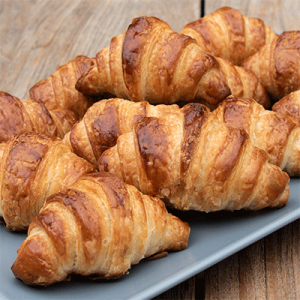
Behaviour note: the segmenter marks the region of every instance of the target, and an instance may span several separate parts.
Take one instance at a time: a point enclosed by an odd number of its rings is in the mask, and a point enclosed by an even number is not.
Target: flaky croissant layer
[[[281,113],[272,111],[266,110],[253,99],[234,98],[230,98],[223,101],[213,113],[218,117],[218,119],[238,128],[243,129],[248,133],[250,138],[254,145],[266,151],[270,157],[269,162],[278,166],[289,174],[289,176],[300,176],[300,126],[289,117]]]
[[[300,89],[300,31],[285,31],[277,39],[272,41],[272,43],[261,48],[258,52],[246,59],[243,65],[246,68],[253,71],[272,99],[275,102],[292,92],[296,91]]]
[[[108,93],[120,98],[136,101],[147,101],[154,104],[171,104],[180,101],[200,101],[213,109],[221,101],[231,94],[236,96],[251,97],[266,107],[270,105],[268,97],[264,89],[257,79],[254,73],[241,67],[235,67],[228,61],[214,57],[207,52],[202,50],[193,38],[173,31],[167,23],[155,17],[141,17],[133,20],[124,33],[112,38],[110,46],[99,51],[96,56],[96,65],[87,70],[78,80],[76,84],[76,89],[86,95],[101,95]]]
[[[12,271],[16,277],[22,279],[26,284],[37,285],[48,285],[64,280],[71,274],[92,275],[100,278],[111,279],[120,277],[127,273],[132,264],[136,264],[145,257],[165,251],[178,251],[187,247],[190,229],[189,225],[167,212],[164,204],[160,199],[141,194],[135,187],[126,184],[114,176],[106,173],[94,173],[83,177],[68,189],[49,197],[39,215],[34,219],[30,225],[27,238],[18,250],[18,255],[12,267]]]
[[[273,105],[272,109],[273,111],[282,113],[290,117],[296,122],[300,125],[300,88],[299,90],[292,92],[281,99]]]
[[[200,104],[188,104],[178,111],[160,118],[146,117],[140,119],[137,123],[133,132],[122,135],[118,138],[116,146],[105,151],[99,159],[99,168],[116,175],[127,183],[134,185],[144,193],[162,198],[173,207],[184,210],[214,211],[248,209],[255,210],[267,207],[280,207],[286,204],[289,196],[289,176],[278,167],[268,162],[269,156],[266,152],[254,146],[245,131],[233,127],[221,121],[204,106]]]
[[[24,133],[13,138],[6,142],[0,144],[0,216],[4,219],[7,229],[12,230],[22,230],[27,229],[31,221],[39,212],[47,197],[74,183],[79,177],[96,169],[88,162],[72,153],[69,148],[64,145],[61,140],[55,137],[33,133]]]
[[[188,24],[182,29],[181,33],[188,35],[195,38],[201,49],[207,51],[213,55],[228,60],[235,65],[242,65],[245,59],[254,54],[263,46],[269,44],[279,36],[259,18],[250,18],[241,14],[238,10],[230,7],[223,7],[214,11],[214,12]]]
[[[67,133],[78,120],[78,115],[72,111],[64,109],[58,109],[50,111],[42,104],[31,99],[27,100],[20,99],[7,93],[0,91],[0,142],[4,142],[17,135],[27,132],[34,132],[42,134],[46,134],[60,137],[61,139]]]
[[[97,166],[97,161],[103,152],[116,144],[117,138],[122,134],[132,131],[134,126],[138,119],[144,116],[159,116],[179,110],[179,108],[176,104],[172,105],[150,105],[147,101],[138,102],[134,102],[117,98],[112,98],[114,99],[103,100],[96,103],[91,106],[81,121],[73,126],[71,131],[64,138],[63,142],[70,147],[74,153]]]

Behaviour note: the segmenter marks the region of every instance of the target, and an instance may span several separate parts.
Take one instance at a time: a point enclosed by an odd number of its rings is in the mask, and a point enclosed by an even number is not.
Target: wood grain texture
[[[300,240],[299,235],[300,231],[299,229],[300,221],[297,220],[263,239],[251,245],[205,271],[205,299],[263,299],[267,300],[284,299],[299,299],[300,295],[299,293],[300,283],[299,275],[300,269],[299,252]]]
[[[183,1],[169,0],[63,0],[0,0],[0,90],[21,98],[28,98],[28,89],[38,81],[47,77],[55,71],[57,67],[80,54],[93,56],[102,48],[108,46],[111,38],[116,35],[123,32],[134,17],[145,15],[151,15],[161,18],[169,23],[173,29],[179,31],[185,24],[198,18],[200,14],[200,0],[187,0]],[[300,260],[299,256],[300,242],[300,221],[298,220],[235,254],[227,259],[154,298],[157,299],[266,299],[300,299]],[[288,0],[284,1],[274,0],[206,0],[206,14],[211,13],[218,8],[226,5],[236,8],[249,17],[258,17],[275,30],[280,32],[286,30],[300,30],[300,19],[298,15],[300,10],[300,1]]]

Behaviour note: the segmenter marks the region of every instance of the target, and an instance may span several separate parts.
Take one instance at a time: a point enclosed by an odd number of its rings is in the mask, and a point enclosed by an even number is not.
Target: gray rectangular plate
[[[22,242],[26,238],[26,234],[8,232],[4,227],[0,225],[0,299],[16,300],[21,299],[29,300],[68,299],[75,300],[90,299],[149,299],[165,291],[220,261],[291,222],[300,218],[300,179],[291,179],[290,186],[290,197],[287,205],[281,209],[275,210],[266,209],[261,211],[255,212],[240,211],[236,212],[220,212],[208,214],[196,212],[185,212],[171,211],[182,219],[190,223],[191,231],[188,248],[181,252],[171,253],[165,258],[149,261],[145,260],[132,267],[129,274],[120,279],[113,281],[97,281],[93,282],[82,278],[77,278],[71,282],[62,282],[46,288],[39,288],[27,286],[13,276],[10,268],[16,257],[16,251]]]

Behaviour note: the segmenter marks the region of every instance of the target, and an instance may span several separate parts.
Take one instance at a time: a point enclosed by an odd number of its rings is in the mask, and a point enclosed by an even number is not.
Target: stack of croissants
[[[190,210],[208,213],[223,210],[259,210],[267,207],[278,208],[285,206],[288,200],[290,177],[300,177],[300,31],[288,31],[278,35],[260,19],[247,17],[231,7],[223,7],[187,25],[178,34],[165,22],[155,17],[139,17],[134,19],[125,32],[112,38],[109,47],[102,49],[92,58],[80,55],[57,69],[54,74],[34,85],[29,91],[30,99],[22,100],[5,92],[0,92],[0,152],[1,160],[0,215],[6,228],[13,231],[28,230],[28,235],[20,247],[11,272],[28,285],[47,285],[70,279],[72,274],[108,279],[118,278],[128,273],[130,267],[146,257],[163,257],[166,252],[183,250],[188,244],[190,225],[169,212],[169,208],[185,211]]]

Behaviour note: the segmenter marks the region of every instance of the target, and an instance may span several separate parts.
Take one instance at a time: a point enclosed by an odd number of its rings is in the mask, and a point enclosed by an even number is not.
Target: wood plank
[[[216,265],[205,271],[205,300],[232,299],[264,299],[268,300],[287,299],[299,299],[300,280],[299,277],[300,272],[299,247],[300,242],[299,231],[300,220],[297,220],[263,239],[251,245]]]
[[[264,244],[263,240],[261,240],[235,254],[218,264],[205,271],[205,278],[206,282],[205,291],[205,299],[265,299],[266,289],[265,283]]]
[[[265,250],[264,239],[257,242],[238,253],[239,265],[239,283],[240,299],[265,299],[266,292],[265,277],[265,263],[264,248]]]
[[[299,276],[300,265],[299,256],[300,243],[299,236],[299,226],[300,220],[292,224],[289,225],[269,236],[265,239],[266,251],[266,282],[268,299],[299,299],[299,289],[300,285]]]
[[[207,270],[210,270],[205,272],[205,299],[222,299],[214,297],[221,297],[219,296],[225,297],[228,299],[240,299],[239,290],[239,269],[238,254],[235,254],[216,265]]]
[[[188,300],[195,299],[195,287],[196,278],[195,276],[174,287],[154,298],[152,299],[157,300],[162,300],[177,299]],[[196,298],[196,299],[200,299],[198,298]]]
[[[169,300],[173,299],[192,300],[201,300],[205,299],[205,283],[204,272],[202,272],[181,283],[152,299],[155,300],[164,300],[168,299]]]

